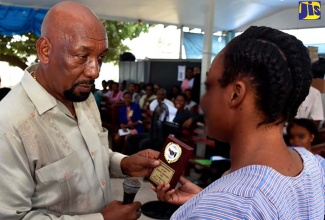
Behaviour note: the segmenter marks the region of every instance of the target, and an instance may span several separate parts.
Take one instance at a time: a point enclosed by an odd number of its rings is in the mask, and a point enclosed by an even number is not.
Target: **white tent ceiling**
[[[204,28],[205,16],[208,12],[209,0],[78,0],[87,5],[101,18],[111,20],[136,21],[142,20],[144,23],[181,25],[192,28]],[[281,29],[295,29],[306,28],[325,27],[325,19],[315,20],[298,20],[298,1],[294,0],[215,0],[214,31],[230,31],[228,30],[241,31],[251,25],[263,25]],[[0,5],[6,5],[21,6],[37,8],[48,8],[61,1],[55,0],[0,0]],[[321,11],[325,17],[325,6],[322,6]]]

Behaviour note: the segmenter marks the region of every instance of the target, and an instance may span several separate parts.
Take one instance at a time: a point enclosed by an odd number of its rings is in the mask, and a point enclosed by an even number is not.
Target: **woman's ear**
[[[246,94],[247,90],[247,85],[242,81],[238,81],[233,84],[231,92],[230,103],[231,106],[237,106],[242,103],[243,100]]]
[[[315,137],[315,135],[313,134],[311,134],[311,138],[310,142],[313,142]]]
[[[47,64],[49,61],[49,55],[51,51],[51,45],[48,39],[49,38],[42,37],[37,40],[36,46],[38,58],[39,59],[41,63]]]

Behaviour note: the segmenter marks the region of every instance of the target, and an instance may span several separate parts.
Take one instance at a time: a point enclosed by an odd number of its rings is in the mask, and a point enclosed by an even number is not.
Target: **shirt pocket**
[[[88,194],[89,190],[89,186],[86,175],[84,174],[85,170],[84,170],[81,162],[77,154],[74,152],[66,157],[53,163],[39,169],[35,173],[38,182],[39,180],[38,188],[41,192],[43,190],[47,195],[46,202],[52,204],[58,201],[72,201],[78,199],[83,199]]]
[[[108,130],[105,128],[103,128],[103,132],[99,133],[98,134],[99,139],[101,144],[101,151],[105,152],[104,153],[103,155],[107,164],[108,167],[109,165],[109,149],[108,134]]]

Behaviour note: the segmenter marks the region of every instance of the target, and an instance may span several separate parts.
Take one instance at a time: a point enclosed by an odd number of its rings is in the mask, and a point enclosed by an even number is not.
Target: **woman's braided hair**
[[[222,78],[219,80],[222,87],[226,86],[230,83],[237,79],[244,78],[248,79],[255,90],[257,108],[265,115],[265,119],[259,125],[263,124],[274,123],[278,124],[294,118],[297,113],[298,108],[308,94],[312,79],[311,68],[311,63],[307,49],[302,42],[293,36],[272,28],[252,26],[234,39],[226,46],[224,60],[224,72]]]

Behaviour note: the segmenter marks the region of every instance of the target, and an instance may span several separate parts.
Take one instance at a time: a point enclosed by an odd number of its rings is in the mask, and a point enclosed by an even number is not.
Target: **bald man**
[[[89,8],[75,2],[61,2],[50,9],[43,21],[41,32],[41,36],[36,45],[39,63],[27,68],[21,81],[3,100],[0,105],[0,219],[63,219],[87,219],[91,220],[114,219],[139,219],[141,203],[137,202],[123,206],[120,201],[112,201],[110,189],[110,175],[119,176],[146,176],[151,169],[160,163],[156,160],[159,152],[149,151],[143,151],[129,157],[110,151],[108,144],[108,135],[107,130],[101,127],[100,116],[94,98],[90,93],[94,80],[98,77],[100,68],[108,47],[106,32],[100,21]]]

